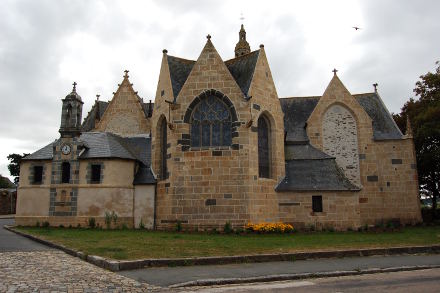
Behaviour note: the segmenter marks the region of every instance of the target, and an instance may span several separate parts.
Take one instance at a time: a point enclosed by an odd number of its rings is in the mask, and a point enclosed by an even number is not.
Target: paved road
[[[175,267],[149,268],[145,269],[119,272],[120,274],[134,279],[140,282],[144,282],[159,286],[167,286],[197,280],[221,278],[237,278],[254,277],[272,275],[302,273],[325,272],[374,268],[384,268],[404,266],[429,265],[440,265],[440,255],[397,255],[393,256],[356,257],[337,259],[323,259],[288,262],[249,263],[243,264],[195,266]]]
[[[140,283],[132,279],[104,270],[58,250],[52,249],[11,232],[4,230],[2,225],[9,224],[13,224],[14,219],[0,219],[0,292],[73,292],[77,293],[90,292],[146,292],[151,290],[153,287],[145,283]]]
[[[12,219],[0,219],[0,252],[25,251],[31,251],[52,250],[49,247],[13,233],[2,228],[5,225],[13,225],[15,221]]]
[[[299,293],[343,292],[346,293],[354,292],[365,293],[377,292],[398,293],[411,293],[416,292],[431,293],[438,293],[440,290],[440,269],[432,269],[430,270],[409,271],[403,272],[385,273],[369,275],[328,278],[313,279],[307,280],[283,282],[261,283],[241,285],[234,285],[205,288],[176,290],[176,292],[212,293],[243,292],[265,292],[288,293],[292,292]]]

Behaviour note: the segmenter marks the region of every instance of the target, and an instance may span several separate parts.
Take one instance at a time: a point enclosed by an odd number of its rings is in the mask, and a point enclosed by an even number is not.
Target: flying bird
[[[362,28],[355,26],[353,27],[356,31]]]

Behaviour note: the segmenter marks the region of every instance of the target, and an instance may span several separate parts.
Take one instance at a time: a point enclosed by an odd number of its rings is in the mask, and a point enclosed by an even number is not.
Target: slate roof
[[[135,176],[133,183],[133,185],[153,184],[156,182],[156,179],[155,179],[150,167],[147,166],[143,164],[141,164]]]
[[[286,160],[286,177],[276,186],[275,190],[279,192],[286,191],[357,191],[360,189],[351,183],[345,176],[342,170],[338,167],[334,158],[326,158],[322,159],[300,159]]]
[[[376,93],[366,93],[364,94],[359,94],[353,95],[359,103],[365,110],[372,120],[373,126],[373,135],[375,140],[402,139],[403,135],[397,125],[388,111],[379,95]]]
[[[259,54],[259,50],[257,50],[252,52],[227,61],[225,63],[231,74],[236,81],[245,96],[247,96],[248,91],[252,80]]]
[[[330,159],[334,159],[334,157],[330,156],[309,144],[295,144],[289,145],[289,144],[285,146],[285,160],[303,160],[307,159],[309,160]]]
[[[81,127],[83,132],[88,131],[90,131],[95,128],[95,123],[96,119],[100,120],[104,113],[108,105],[108,102],[100,101],[96,101],[89,112],[87,116],[84,120]]]
[[[180,91],[188,77],[196,61],[184,59],[168,55],[167,57],[171,80],[174,98],[174,102],[176,102],[176,99]]]
[[[285,147],[286,173],[285,177],[274,190],[279,191],[330,191],[359,190],[359,188],[351,183],[346,177],[343,172],[338,166],[334,157],[330,156],[309,144],[287,144]]]
[[[286,141],[296,142],[301,143],[305,143],[309,141],[306,131],[306,124],[307,120],[313,111],[316,106],[318,102],[320,97],[298,97],[296,98],[284,98],[280,99],[281,107],[284,113],[284,125],[286,134]]]
[[[56,141],[54,142],[49,144],[35,152],[23,158],[23,160],[52,160],[53,156],[53,145]]]
[[[318,103],[321,97],[317,96],[312,96],[310,97],[293,97],[280,99],[281,107],[284,113],[284,125],[286,133],[286,141],[293,143],[307,143],[309,140],[306,131],[306,123],[309,117]],[[402,134],[397,126],[377,93],[364,93],[352,95],[359,103],[370,117],[372,119],[373,127],[373,135],[375,140],[402,139]]]
[[[151,138],[146,136],[123,137],[107,132],[86,132],[81,134],[80,140],[84,145],[86,149],[80,156],[79,159],[115,158],[135,160],[141,163],[138,171],[135,176],[135,180],[136,184],[150,184],[155,182],[154,176],[151,170]],[[52,160],[53,156],[53,145],[58,141],[56,141],[25,157],[23,160]]]

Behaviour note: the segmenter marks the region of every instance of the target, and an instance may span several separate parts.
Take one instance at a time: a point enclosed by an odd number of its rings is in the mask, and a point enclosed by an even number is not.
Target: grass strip
[[[400,246],[411,246],[440,244],[440,226],[431,226],[427,227],[406,227],[394,232],[321,232],[282,234],[269,234],[265,235],[255,234],[213,234],[135,230],[116,230],[53,228],[19,227],[17,229],[49,241],[69,247],[75,250],[81,251],[88,255],[95,255],[118,260],[126,260],[150,258],[173,258],[211,256],[224,256],[275,253],[282,253],[319,250],[352,249],[367,248],[382,248]]]

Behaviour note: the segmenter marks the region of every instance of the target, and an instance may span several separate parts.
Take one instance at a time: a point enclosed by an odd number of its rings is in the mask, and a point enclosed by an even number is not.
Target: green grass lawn
[[[98,255],[108,258],[122,260],[148,258],[166,258],[208,256],[219,256],[249,254],[299,252],[300,251],[342,249],[420,245],[440,244],[440,226],[432,226],[428,227],[410,227],[404,228],[397,232],[385,232],[381,233],[367,232],[324,232],[260,235],[256,234],[236,235],[185,233],[138,230],[116,230],[84,229],[52,228],[19,227],[18,230],[32,234],[39,237],[83,252],[89,255]]]

